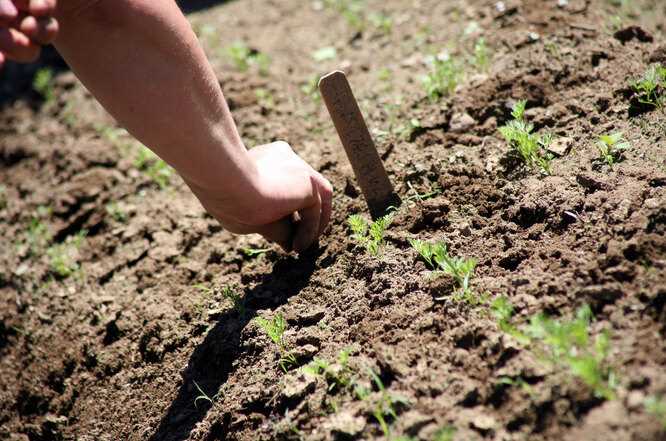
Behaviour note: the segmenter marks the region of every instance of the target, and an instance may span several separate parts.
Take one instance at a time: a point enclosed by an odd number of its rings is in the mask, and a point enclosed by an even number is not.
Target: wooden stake
[[[393,188],[359,108],[345,74],[341,71],[334,71],[321,78],[319,82],[320,91],[354,172],[356,178],[360,186],[373,219],[386,215],[388,207],[399,205],[400,200]]]

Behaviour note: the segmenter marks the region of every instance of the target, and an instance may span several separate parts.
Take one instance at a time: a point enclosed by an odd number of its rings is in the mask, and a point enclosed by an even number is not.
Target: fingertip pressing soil
[[[577,0],[364,2],[360,10],[341,11],[325,2],[245,0],[197,10],[188,16],[213,64],[247,146],[284,138],[336,187],[333,220],[317,246],[301,256],[286,255],[256,236],[234,237],[207,215],[175,173],[167,176],[154,158],[138,162],[140,147],[115,125],[69,71],[55,71],[53,100],[45,100],[29,87],[30,72],[15,66],[2,74],[0,146],[0,368],[0,440],[327,440],[331,439],[502,440],[663,440],[665,411],[660,415],[646,403],[666,394],[666,120],[662,109],[640,103],[630,85],[653,63],[666,64],[664,5],[657,1],[626,2]],[[403,205],[393,215],[378,257],[353,241],[346,217],[367,210],[322,102],[310,90],[312,78],[338,67],[345,69]],[[502,331],[490,303],[504,295],[515,309],[511,322],[521,330],[539,313],[569,321],[584,304],[592,309],[591,336],[608,332],[610,349],[604,361],[618,377],[614,398],[601,397],[565,366],[545,362],[543,354]],[[548,177],[517,162],[497,129],[511,119],[512,105],[527,99],[526,118],[537,132],[554,134],[552,172]],[[477,259],[472,286],[479,302],[455,300],[456,281],[448,276],[436,277],[408,242],[417,239],[445,242],[451,255]],[[421,81],[435,55],[465,60],[464,78],[449,96],[428,100]],[[602,165],[595,144],[599,135],[621,132],[630,145],[616,165]],[[284,372],[279,365],[281,353],[255,319],[285,317],[284,344],[296,361]],[[243,40],[252,52],[271,56],[267,75],[252,63],[244,72],[228,57],[227,46]],[[491,55],[488,69],[477,69],[471,61],[478,38],[483,36]],[[300,368],[321,359],[330,365],[326,375],[312,376]],[[312,52],[327,46],[335,47],[335,58],[316,62]],[[391,435],[383,432],[376,407],[388,400],[394,412],[382,412]],[[23,82],[13,90],[6,84],[18,75]],[[381,15],[391,19],[390,31],[380,25]],[[362,17],[364,27],[355,26],[354,11]]]

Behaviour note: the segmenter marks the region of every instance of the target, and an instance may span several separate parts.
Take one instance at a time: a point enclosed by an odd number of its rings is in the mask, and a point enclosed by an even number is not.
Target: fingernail
[[[34,13],[39,13],[46,12],[47,9],[48,11],[49,6],[46,0],[31,0],[30,4],[31,10]]]

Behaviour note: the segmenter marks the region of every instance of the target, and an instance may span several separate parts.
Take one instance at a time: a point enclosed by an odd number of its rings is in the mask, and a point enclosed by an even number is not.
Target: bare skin
[[[57,6],[53,0],[0,0],[0,60],[32,61],[39,53],[39,46],[52,41],[79,78],[113,116],[133,135],[176,169],[207,210],[229,231],[240,234],[258,233],[288,250],[303,251],[315,242],[330,220],[332,188],[329,182],[295,154],[286,142],[278,142],[257,147],[248,151],[241,140],[216,78],[188,23],[173,0],[61,0]],[[7,4],[14,4],[15,12]]]

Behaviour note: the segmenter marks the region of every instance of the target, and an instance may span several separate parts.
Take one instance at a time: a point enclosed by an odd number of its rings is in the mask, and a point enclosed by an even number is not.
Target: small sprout
[[[457,430],[454,426],[446,426],[441,428],[435,432],[434,436],[433,441],[454,441],[454,437]]]
[[[316,357],[307,365],[300,369],[307,375],[318,377],[322,377],[329,383],[328,391],[339,390],[343,390],[352,386],[353,380],[353,373],[349,365],[349,356],[351,351],[348,349],[344,349],[339,352],[336,363],[331,363],[325,360]]]
[[[262,255],[270,251],[270,248],[257,248],[248,247],[244,248],[241,248],[241,251],[246,257],[251,258],[257,257]]]
[[[614,373],[606,364],[610,349],[610,340],[607,332],[602,332],[592,341],[590,337],[589,328],[592,317],[591,309],[587,306],[583,306],[577,311],[575,319],[570,321],[556,320],[541,314],[532,317],[527,333],[532,340],[539,342],[545,347],[545,358],[555,365],[565,365],[573,375],[579,378],[593,390],[595,396],[609,400],[614,398],[617,385],[617,379]]]
[[[451,95],[461,80],[463,75],[462,66],[452,57],[446,56],[444,57],[434,57],[431,72],[424,78],[423,82],[426,94],[430,101],[434,102],[445,96]]]
[[[393,19],[389,15],[382,13],[371,13],[368,17],[369,22],[377,29],[382,33],[387,35],[392,33],[393,25]]]
[[[124,223],[128,220],[128,216],[127,212],[122,209],[117,202],[114,201],[109,203],[105,207],[105,211],[116,221],[120,223]]]
[[[545,151],[552,141],[552,135],[548,134],[542,136],[532,133],[533,129],[533,125],[524,121],[524,115],[526,104],[526,100],[520,100],[514,106],[512,110],[513,119],[503,126],[498,129],[509,145],[522,161],[529,167],[538,167],[543,174],[551,175],[551,168],[550,163],[553,156]]]
[[[390,81],[392,77],[392,73],[390,69],[386,67],[384,67],[379,70],[377,74],[377,78],[381,81],[386,82]]]
[[[6,208],[8,204],[7,201],[7,195],[6,188],[4,185],[0,185],[0,210],[2,210]]]
[[[358,32],[362,31],[365,27],[365,19],[363,13],[364,6],[363,4],[363,0],[324,0],[324,5],[328,8],[333,10],[340,14],[347,22],[350,27]]]
[[[420,201],[424,201],[440,195],[442,191],[441,187],[437,184],[431,187],[431,190],[423,193],[419,193],[413,186],[410,181],[405,181],[409,189],[413,194],[409,195],[406,199],[408,201],[413,201],[415,200]]]
[[[474,48],[474,66],[479,70],[483,72],[487,71],[490,66],[490,52],[483,37],[480,37],[476,42]]]
[[[310,97],[313,101],[318,102],[321,100],[321,96],[318,87],[320,76],[316,75],[311,76],[306,82],[302,84],[300,89],[306,96]]]
[[[271,321],[262,317],[255,318],[255,320],[259,326],[270,338],[274,342],[278,348],[280,358],[278,363],[281,369],[285,372],[290,368],[297,364],[296,357],[291,352],[284,340],[284,333],[286,329],[286,321],[281,314],[276,314]]]
[[[134,162],[135,167],[139,170],[143,172],[162,189],[167,188],[170,182],[170,178],[173,173],[173,169],[149,149],[145,146],[141,146],[136,155]]]
[[[361,215],[350,215],[347,221],[353,233],[352,237],[359,245],[364,246],[369,253],[374,256],[378,255],[384,243],[384,233],[390,224],[392,219],[392,215],[387,215],[379,218],[375,221],[369,224]]]
[[[79,270],[81,268],[72,255],[80,246],[88,231],[82,230],[75,237],[68,239],[65,243],[53,245],[47,249],[46,253],[49,258],[49,265],[52,272],[58,277],[62,279],[67,278]]]
[[[245,43],[238,41],[229,46],[227,49],[227,55],[238,70],[242,72],[247,72],[251,66],[255,66],[261,75],[268,75],[271,59],[265,54],[250,48]]]
[[[396,404],[402,404],[407,405],[408,403],[406,399],[389,393],[385,388],[384,384],[376,373],[370,368],[368,368],[368,372],[380,394],[380,398],[374,403],[372,413],[379,424],[386,438],[391,440],[391,431],[388,423],[387,418],[391,418],[393,420],[397,420],[397,414],[395,408]],[[360,394],[365,396],[362,400],[369,397],[369,391],[364,391]]]
[[[650,66],[643,76],[637,80],[633,81],[630,85],[634,92],[638,95],[637,98],[640,103],[660,108],[664,103],[664,98],[661,94],[666,87],[666,67],[664,67],[660,64],[656,64]]]
[[[245,317],[246,311],[244,300],[241,297],[232,286],[228,285],[222,288],[222,296],[233,304],[234,309],[242,319]]]
[[[54,101],[55,96],[53,86],[53,73],[52,69],[48,68],[40,68],[36,73],[33,82],[33,89],[42,96],[46,103]]]
[[[208,402],[212,405],[215,403],[213,402],[219,398],[219,396],[220,392],[213,396],[213,398],[209,397],[202,389],[197,383],[196,381],[192,381],[199,392],[199,395],[194,399],[194,403],[195,407],[197,407],[197,403],[199,400],[203,400]]]
[[[48,244],[51,240],[51,234],[46,226],[39,217],[33,217],[28,226],[25,236],[25,242],[28,247],[28,251],[30,255],[35,256],[39,254]]]
[[[530,338],[520,331],[511,322],[514,310],[512,305],[507,297],[501,296],[495,299],[490,305],[491,311],[498,323],[499,329],[514,338],[521,343],[525,344],[529,344]]]
[[[596,144],[600,153],[600,160],[606,162],[609,166],[613,166],[617,162],[621,160],[623,152],[630,147],[630,144],[625,140],[622,132],[617,132],[612,134],[600,136]]]
[[[317,62],[321,62],[335,59],[337,56],[337,51],[335,47],[330,46],[328,47],[324,47],[317,50],[312,54],[313,59]]]
[[[409,141],[414,133],[423,127],[422,126],[419,120],[415,118],[411,118],[408,122],[401,127],[398,134],[400,138]]]
[[[275,106],[275,99],[272,93],[267,89],[263,88],[259,88],[255,90],[255,95],[257,99],[258,103],[262,108],[269,109],[273,109]]]
[[[477,262],[475,258],[451,257],[449,254],[445,243],[441,242],[435,244],[419,240],[409,240],[410,244],[426,262],[431,269],[435,270],[434,273],[443,273],[452,276],[459,290],[455,293],[454,299],[459,301],[462,300],[472,304],[478,304],[483,302],[483,299],[475,295],[471,289],[470,282],[474,274],[474,270]]]
[[[645,399],[644,404],[646,411],[651,414],[657,417],[663,428],[666,429],[666,400],[664,400],[664,397],[650,396]]]

